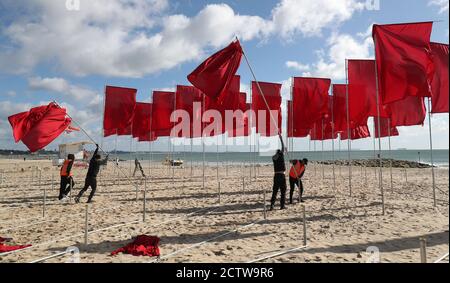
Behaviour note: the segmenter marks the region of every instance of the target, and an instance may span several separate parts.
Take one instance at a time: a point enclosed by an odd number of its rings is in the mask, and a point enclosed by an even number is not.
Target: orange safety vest
[[[296,165],[291,167],[290,173],[290,177],[295,178],[299,178],[305,170],[305,166],[299,162],[298,161]]]
[[[60,176],[62,177],[73,176],[72,173],[71,171],[69,175],[67,173],[67,169],[71,161],[69,160],[65,160],[60,172]]]

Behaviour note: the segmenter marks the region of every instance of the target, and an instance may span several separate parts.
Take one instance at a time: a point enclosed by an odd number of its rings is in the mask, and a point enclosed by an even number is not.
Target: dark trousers
[[[137,171],[140,170],[141,173],[144,178],[145,176],[145,174],[141,165],[139,164],[140,165],[136,165],[134,170],[133,177],[135,177]]]
[[[73,189],[75,185],[75,182],[74,182],[72,177],[66,176],[61,176],[60,187],[59,200],[61,200],[70,193],[72,187],[72,189]]]
[[[285,175],[283,174],[275,174],[274,178],[273,191],[271,202],[271,204],[272,208],[275,204],[277,196],[279,190],[281,190],[281,208],[285,208],[286,195],[286,191],[287,189]]]
[[[298,186],[300,191],[300,199],[302,199],[304,190],[303,184],[301,178],[295,178],[289,177],[290,189],[290,203],[294,202],[293,201],[293,195],[295,190],[295,186]]]
[[[84,187],[79,193],[77,197],[79,200],[87,190],[90,186],[91,188],[91,192],[88,201],[91,201],[93,198],[95,194],[97,187],[97,181],[95,177],[87,177],[85,181],[85,185]]]

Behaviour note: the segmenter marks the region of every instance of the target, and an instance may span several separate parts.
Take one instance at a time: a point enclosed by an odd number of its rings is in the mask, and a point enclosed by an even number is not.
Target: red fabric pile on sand
[[[160,251],[158,245],[161,239],[153,236],[141,235],[135,238],[133,242],[117,250],[112,252],[111,255],[114,256],[120,253],[130,254],[134,256],[146,256],[153,257],[160,256]]]
[[[4,242],[7,242],[11,240],[12,239],[8,239],[0,237],[0,254],[3,253],[12,251],[26,248],[32,246],[30,245],[14,246],[10,246],[4,245]]]

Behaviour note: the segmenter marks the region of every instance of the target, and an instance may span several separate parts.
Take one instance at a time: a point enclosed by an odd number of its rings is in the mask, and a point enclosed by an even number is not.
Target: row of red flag
[[[376,118],[376,136],[398,135],[397,126],[422,125],[426,116],[425,97],[432,98],[432,113],[449,113],[448,79],[449,45],[430,42],[432,22],[402,24],[373,25],[376,60],[347,60],[348,83],[344,85],[340,84],[331,85],[331,80],[323,78],[294,78],[292,84],[292,101],[288,101],[288,137],[305,137],[309,135],[314,140],[336,139],[339,132],[343,138],[357,139],[369,137],[370,132],[366,124],[370,116]],[[265,82],[251,83],[252,104],[246,103],[247,94],[240,92],[240,77],[236,75],[243,55],[243,50],[238,39],[206,60],[187,77],[193,86],[178,86],[175,92],[154,91],[152,103],[136,102],[137,89],[107,86],[105,91],[104,136],[119,135],[131,135],[141,141],[153,141],[160,137],[170,136],[192,138],[201,137],[212,121],[205,122],[203,117],[208,110],[216,110],[222,115],[222,123],[211,131],[212,135],[219,135],[226,132],[232,137],[249,135],[252,127],[263,136],[273,136],[281,134],[281,84]],[[17,143],[20,139],[34,152],[53,140],[69,127],[71,121],[66,116],[66,111],[55,104],[51,104],[9,117]],[[187,130],[174,134],[175,123],[170,120],[175,110],[183,110],[191,117]],[[239,111],[246,113],[231,121],[223,121],[226,111]],[[255,115],[248,115],[250,108]],[[332,95],[328,95],[331,87]]]

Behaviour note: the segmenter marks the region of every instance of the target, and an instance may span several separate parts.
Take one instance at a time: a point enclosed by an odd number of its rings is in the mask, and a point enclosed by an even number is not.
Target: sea
[[[196,162],[202,162],[204,157],[206,162],[211,163],[223,162],[236,163],[243,163],[254,162],[260,164],[271,164],[271,153],[243,152],[205,152],[205,155],[201,152],[155,152],[151,153],[147,152],[139,152],[125,153],[123,152],[116,155],[121,160],[133,160],[137,158],[140,160],[164,161],[166,158],[170,159],[183,160],[187,163],[191,161]],[[390,158],[400,160],[418,162],[427,164],[431,164],[431,150],[393,150],[391,151],[381,151],[381,158]],[[335,151],[334,154],[330,151],[305,151],[300,152],[289,152],[289,159],[301,159],[306,158],[312,161],[333,160],[333,155],[335,160],[348,160],[348,151]],[[449,150],[433,150],[433,160],[435,165],[441,167],[449,167]],[[350,159],[370,159],[377,158],[378,150],[374,155],[374,151],[358,150],[350,152]],[[111,153],[111,158],[115,158],[114,153]]]

